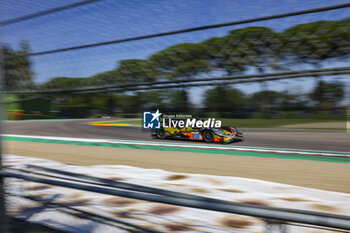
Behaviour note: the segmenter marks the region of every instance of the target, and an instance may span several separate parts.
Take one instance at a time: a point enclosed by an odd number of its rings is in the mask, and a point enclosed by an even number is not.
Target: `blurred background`
[[[287,17],[280,14],[325,7],[348,2],[343,0],[329,1],[241,1],[179,1],[175,4],[171,1],[122,1],[104,0],[100,1],[48,0],[18,1],[4,0],[1,6],[1,34],[3,61],[3,88],[5,92],[6,119],[13,120],[66,118],[94,118],[104,116],[128,118],[140,117],[143,109],[160,109],[164,112],[185,112],[201,116],[234,119],[242,127],[264,127],[291,124],[330,121],[344,122],[337,125],[332,128],[344,128],[346,111],[350,98],[349,73],[350,29],[349,8],[344,7],[297,14]],[[264,20],[260,17],[281,15]],[[66,4],[70,7],[59,9]]]
[[[288,207],[347,215],[349,186],[348,169],[349,134],[345,132],[347,115],[350,111],[350,2],[345,0],[279,0],[190,0],[164,1],[118,0],[2,0],[0,4],[0,46],[1,105],[5,122],[2,138],[4,145],[4,170],[28,176],[52,177],[34,170],[45,169],[46,165],[53,168],[83,173],[69,175],[79,177],[83,174],[105,174],[106,166],[95,172],[89,165],[145,167],[145,177],[137,170],[128,171],[118,177],[113,169],[106,177],[111,180],[122,181],[130,174],[139,176],[125,181],[142,185],[153,185],[186,193],[193,189],[197,194],[220,198],[216,193],[219,189],[227,200],[245,204],[267,206]],[[202,144],[197,151],[184,142],[180,147],[189,147],[188,152],[163,145],[172,143],[150,138],[150,132],[140,131],[142,112],[158,109],[163,113],[182,113],[203,118],[212,117],[222,120],[224,125],[234,125],[241,129],[247,139],[238,146],[222,146]],[[24,181],[10,184],[11,178],[6,178],[6,190],[2,189],[4,172],[0,171],[0,223],[0,231],[5,232],[6,224],[18,229],[10,232],[57,232],[52,229],[31,228],[32,224],[12,218],[10,223],[5,216],[5,195],[8,213],[29,219],[42,207],[29,205],[15,198],[28,194],[36,202],[44,203],[44,208],[57,197],[48,195],[47,186]],[[180,173],[192,173],[263,180],[299,186],[292,197],[289,188],[280,187],[272,188],[276,194],[274,198],[265,184],[249,190],[232,189],[234,180],[227,181],[228,186],[217,188],[226,182],[212,180],[206,184],[194,179],[190,190],[177,183],[189,177],[175,173],[164,179],[165,185],[147,182],[160,180],[159,176],[151,177],[146,168],[159,169]],[[72,202],[63,202],[68,205],[85,206],[96,200],[96,196],[85,199],[74,191],[55,190],[51,194],[63,193]],[[271,222],[271,217],[265,216],[259,227],[269,233],[269,225],[277,224],[281,233],[284,222]],[[127,207],[129,203],[115,195],[116,200],[105,202],[108,207]],[[236,217],[220,225],[236,229],[242,222],[249,227],[251,223],[244,220],[238,222]],[[194,214],[190,211],[189,217],[198,217],[202,224],[202,231],[208,231],[207,214]],[[327,200],[319,189],[339,192],[344,200],[335,196]],[[127,212],[113,212],[115,218],[133,221]],[[96,118],[117,118],[112,127],[106,127],[112,120],[96,122]],[[44,218],[55,223],[58,218],[42,212]],[[313,188],[306,198],[299,187]],[[162,206],[160,213],[171,216],[172,210]],[[27,156],[58,161],[62,164],[41,161]],[[165,229],[161,224],[157,218],[154,222],[155,229]],[[45,167],[28,169],[27,165],[38,163]],[[66,218],[73,225],[78,225],[71,215]],[[85,170],[65,164],[83,165]],[[214,193],[202,188],[215,187]],[[96,213],[96,206],[90,205],[90,210]],[[143,210],[138,206],[129,210]],[[182,229],[171,225],[169,229]],[[143,226],[149,226],[146,218]],[[148,216],[145,210],[141,216]],[[73,138],[74,143],[66,141]],[[2,162],[0,151],[0,170]]]

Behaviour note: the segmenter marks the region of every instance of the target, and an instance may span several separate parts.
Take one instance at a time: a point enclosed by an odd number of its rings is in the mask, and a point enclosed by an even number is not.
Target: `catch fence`
[[[103,93],[113,94],[168,89],[181,89],[192,90],[197,87],[220,86],[227,87],[255,83],[277,82],[279,80],[312,79],[341,82],[345,87],[345,100],[349,99],[347,95],[349,74],[350,34],[349,3],[254,17],[250,18],[246,17],[224,23],[228,16],[219,22],[211,24],[200,22],[202,26],[182,24],[175,25],[165,16],[171,10],[167,4],[149,5],[154,15],[148,25],[133,24],[127,25],[126,18],[114,18],[109,10],[116,10],[121,6],[117,1],[89,0],[54,7],[40,10],[28,8],[16,17],[3,18],[1,24],[2,35],[1,64],[2,94],[20,96],[14,100],[2,100],[7,105],[42,98],[48,98],[52,101],[61,101],[62,97],[68,99],[76,95],[85,95]],[[289,226],[297,223],[323,227],[350,230],[348,217],[321,213],[244,205],[162,190],[88,177],[79,177],[79,184],[47,178],[53,173],[57,175],[58,171],[46,171],[46,178],[32,173],[10,172],[1,166],[1,178],[0,206],[1,218],[0,231],[6,233],[3,179],[18,179],[113,195],[216,211],[254,216],[266,220],[267,231],[289,232]],[[157,232],[157,231],[56,203],[51,200],[22,195],[22,197],[42,204],[44,208],[57,208],[75,215],[114,225],[129,231]],[[127,4],[126,14],[131,13],[137,23],[139,11],[148,16],[143,10],[135,10],[136,6]],[[158,11],[169,21],[160,26],[157,17]],[[181,17],[196,20],[191,14],[187,13],[182,16],[176,15],[176,20],[181,21]],[[11,7],[16,8],[14,2],[4,6],[11,12]],[[71,173],[63,175],[76,179],[78,175]],[[298,23],[288,21],[292,18],[298,18]],[[19,48],[19,40],[25,40]],[[95,185],[87,184],[87,179]],[[40,171],[45,168],[34,167]],[[124,191],[125,188],[133,191]]]

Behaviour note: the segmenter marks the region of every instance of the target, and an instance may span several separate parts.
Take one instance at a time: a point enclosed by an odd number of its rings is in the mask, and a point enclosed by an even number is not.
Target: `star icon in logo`
[[[152,122],[160,116],[161,116],[161,112],[160,114],[159,110],[158,108],[156,112],[151,114],[153,117],[151,121]]]

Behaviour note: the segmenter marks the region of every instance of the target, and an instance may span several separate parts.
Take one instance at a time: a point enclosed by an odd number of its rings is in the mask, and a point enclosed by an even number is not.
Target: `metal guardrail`
[[[162,81],[152,82],[123,84],[81,88],[56,90],[46,90],[24,91],[5,91],[6,94],[13,94],[36,95],[31,97],[24,98],[12,101],[2,102],[5,104],[28,101],[47,97],[55,95],[63,95],[70,94],[74,95],[112,92],[138,91],[147,90],[154,90],[189,87],[210,86],[224,85],[257,82],[275,81],[278,80],[300,78],[310,78],[325,76],[334,76],[350,74],[350,67],[339,67],[335,68],[314,69],[306,70],[301,70],[280,72],[248,75],[227,76],[223,77],[205,78],[184,80]]]
[[[154,190],[147,190],[150,188],[143,186],[135,186],[129,183],[130,187],[123,187],[126,183],[119,184],[115,181],[109,181],[111,182],[116,182],[114,187],[118,187],[118,189],[109,188],[93,185],[88,185],[80,183],[74,183],[50,179],[40,178],[30,175],[24,175],[11,172],[3,172],[0,174],[4,177],[10,177],[41,183],[92,192],[148,201],[201,209],[257,217],[271,220],[271,223],[278,223],[278,224],[291,222],[338,229],[350,230],[350,217],[346,216],[309,211],[288,209],[271,207],[265,207],[253,205],[237,203],[191,195],[185,194],[181,197],[176,197],[177,193],[176,192],[171,196],[172,191],[158,189]],[[125,191],[120,189],[131,189],[132,187],[133,191]],[[106,183],[100,181],[101,186],[106,185]],[[156,192],[156,190],[163,191],[161,192]],[[68,173],[72,175],[76,173]],[[113,185],[110,182],[108,185]]]
[[[141,226],[124,221],[113,218],[112,218],[87,211],[83,210],[64,204],[55,202],[51,200],[47,200],[42,198],[37,197],[20,195],[19,197],[20,197],[33,201],[41,203],[46,207],[48,208],[50,207],[63,209],[64,213],[80,217],[80,218],[89,219],[93,220],[93,221],[119,228],[125,230],[129,232],[135,232],[131,229],[138,230],[139,230],[143,232],[158,233],[163,233],[163,232],[146,227]],[[78,214],[73,214],[76,213]]]

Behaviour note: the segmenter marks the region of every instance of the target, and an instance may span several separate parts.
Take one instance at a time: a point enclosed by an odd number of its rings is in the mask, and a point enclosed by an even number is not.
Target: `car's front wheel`
[[[203,139],[205,142],[212,143],[214,140],[214,133],[210,131],[204,131],[203,135]]]
[[[158,129],[156,132],[156,134],[157,138],[162,139],[164,139],[166,136],[164,129]]]

